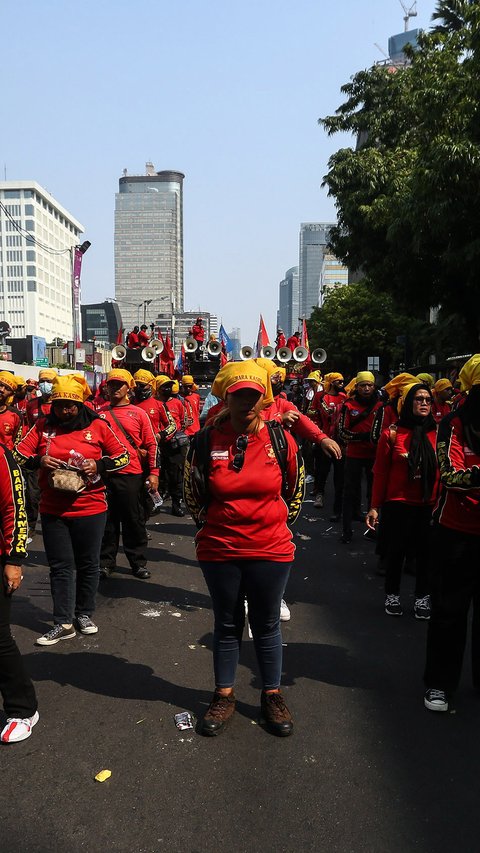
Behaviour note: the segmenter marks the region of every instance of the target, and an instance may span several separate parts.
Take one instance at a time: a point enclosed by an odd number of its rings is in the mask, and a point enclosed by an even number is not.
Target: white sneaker
[[[442,690],[430,688],[426,692],[424,696],[424,704],[426,708],[432,711],[437,711],[444,712],[448,711],[448,698],[446,692]]]
[[[78,628],[82,634],[89,635],[98,633],[98,626],[86,615],[80,615],[76,617],[76,621]]]
[[[282,599],[280,607],[280,621],[289,621],[291,617],[290,609],[289,608],[285,601],[285,600]]]
[[[76,637],[76,632],[73,625],[66,628],[61,624],[56,624],[54,627],[36,640],[36,644],[42,646],[48,646],[53,645],[62,640],[74,638]]]
[[[31,736],[33,726],[38,722],[39,718],[38,710],[34,715],[30,718],[7,718],[7,722],[0,735],[0,741],[3,743],[14,743],[22,741]]]
[[[313,482],[314,481],[314,477],[310,474],[307,474],[305,478],[305,483],[308,484]]]
[[[315,498],[313,506],[315,507],[313,508],[323,508],[324,504],[324,500],[323,495],[324,494],[318,493]]]

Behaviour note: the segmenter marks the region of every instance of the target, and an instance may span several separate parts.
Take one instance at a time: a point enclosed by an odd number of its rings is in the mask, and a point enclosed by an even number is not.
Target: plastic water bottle
[[[157,489],[156,491],[152,492],[150,492],[150,496],[152,500],[155,509],[159,509],[163,504],[163,499]]]

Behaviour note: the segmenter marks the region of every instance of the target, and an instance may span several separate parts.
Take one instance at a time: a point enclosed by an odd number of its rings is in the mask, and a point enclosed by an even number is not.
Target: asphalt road
[[[350,546],[341,545],[325,511],[314,510],[310,500],[295,528],[296,562],[287,592],[293,618],[284,627],[284,692],[295,719],[294,736],[278,739],[258,725],[259,685],[252,642],[245,637],[237,683],[238,710],[228,730],[216,738],[203,738],[195,730],[177,731],[173,714],[186,709],[200,718],[212,691],[211,652],[212,613],[207,591],[194,557],[191,519],[179,520],[164,512],[150,521],[152,580],[136,580],[124,568],[101,587],[96,618],[101,631],[42,650],[33,641],[51,625],[49,583],[40,534],[32,542],[23,590],[14,603],[14,632],[37,688],[41,718],[29,741],[1,749],[0,853],[46,853],[87,851],[217,853],[220,849],[240,853],[307,851],[390,853],[461,851],[475,853],[480,849],[477,782],[480,753],[480,698],[471,690],[468,664],[455,707],[445,715],[424,711],[422,678],[426,625],[413,619],[413,578],[403,578],[405,617],[396,620],[383,614],[382,579],[375,575],[373,548],[357,531]],[[93,778],[102,768],[111,770],[111,779],[100,784]]]

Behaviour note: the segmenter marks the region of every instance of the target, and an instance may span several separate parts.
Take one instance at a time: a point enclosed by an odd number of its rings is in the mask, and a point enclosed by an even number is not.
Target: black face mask
[[[142,387],[136,385],[134,393],[136,400],[140,402],[148,399],[152,396],[153,390],[150,386],[147,385]]]
[[[283,389],[283,384],[281,383],[276,384],[278,383],[273,384],[272,382],[272,391],[274,398],[278,396],[281,392]]]

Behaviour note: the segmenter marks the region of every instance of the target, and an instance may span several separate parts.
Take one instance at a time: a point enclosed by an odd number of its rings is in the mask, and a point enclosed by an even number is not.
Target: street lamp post
[[[72,299],[72,321],[73,339],[72,366],[74,370],[76,366],[76,349],[81,337],[81,325],[80,304],[81,300],[80,283],[80,279],[82,260],[84,254],[91,247],[91,242],[87,240],[80,245],[72,246],[70,250],[71,262],[71,277]]]

